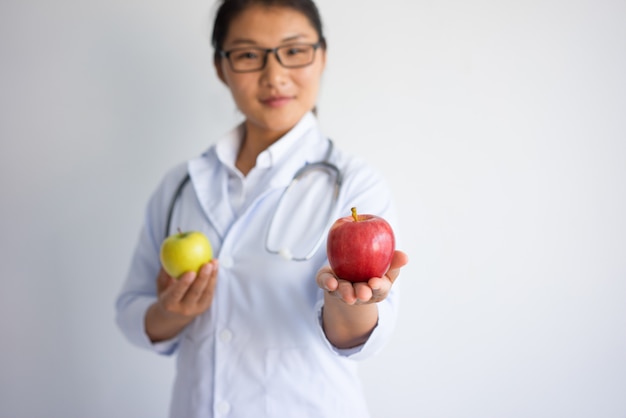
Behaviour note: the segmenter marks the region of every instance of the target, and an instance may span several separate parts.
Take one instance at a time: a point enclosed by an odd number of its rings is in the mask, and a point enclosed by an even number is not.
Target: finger
[[[172,279],[165,271],[162,267],[158,274],[156,283],[157,287],[157,293],[160,294],[163,290],[167,288],[170,283]]]
[[[208,307],[212,302],[214,295],[217,282],[218,272],[218,263],[216,259],[215,259],[210,262],[213,266],[212,271],[208,272],[209,274],[207,282],[199,299],[198,302],[200,304],[204,307]]]
[[[212,300],[217,279],[218,267],[218,263],[216,259],[213,259],[212,261],[203,265],[199,272],[199,275],[196,281],[200,280],[197,287],[193,284],[188,292],[190,298],[189,302],[197,303],[203,306],[208,306]]]
[[[383,277],[381,278],[373,278],[369,279],[367,283],[372,290],[374,292],[378,292],[383,291],[391,287],[391,282],[388,277]]]
[[[337,288],[334,292],[339,297],[346,303],[350,305],[354,304],[357,300],[356,292],[352,282],[347,281],[343,280],[339,280]]]
[[[203,293],[208,283],[211,274],[213,270],[213,265],[209,263],[205,263],[199,270],[195,278],[188,288],[183,297],[181,302],[186,305],[195,305],[200,300]]]
[[[386,274],[385,274],[389,279],[392,283],[396,280],[400,273],[401,268],[405,266],[409,262],[407,254],[401,251],[395,251],[392,260],[391,264]]]
[[[368,285],[372,290],[372,302],[378,302],[385,299],[391,288],[392,284],[391,279],[384,277],[386,278],[373,278],[368,281]]]
[[[169,286],[162,294],[164,302],[171,303],[180,303],[183,299],[186,293],[190,286],[194,281],[196,277],[196,272],[187,272],[182,275]]]
[[[398,269],[404,266],[408,263],[409,259],[407,254],[401,251],[397,250],[394,253],[390,267],[390,269]]]
[[[208,298],[212,299],[217,282],[217,276],[218,278],[217,269],[217,264],[215,264],[212,271],[209,276],[205,287],[201,296],[202,301]]]
[[[338,281],[334,274],[333,275],[332,269],[328,266],[326,266],[321,268],[316,276],[316,281],[319,287],[327,291],[332,292],[336,290],[338,286]]]
[[[367,282],[362,282],[358,283],[355,283],[353,287],[355,296],[358,302],[367,302],[371,300],[373,295],[373,291]]]

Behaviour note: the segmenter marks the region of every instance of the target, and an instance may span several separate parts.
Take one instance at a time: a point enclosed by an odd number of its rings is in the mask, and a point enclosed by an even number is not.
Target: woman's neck
[[[287,133],[285,132],[272,131],[257,129],[246,123],[244,126],[244,135],[242,143],[237,156],[235,164],[238,170],[245,176],[255,167],[258,155],[264,151],[283,136]]]

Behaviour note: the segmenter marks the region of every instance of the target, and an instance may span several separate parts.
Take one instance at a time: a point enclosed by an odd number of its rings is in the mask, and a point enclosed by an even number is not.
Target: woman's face
[[[277,138],[283,135],[297,123],[303,115],[315,106],[321,77],[325,64],[326,55],[324,48],[317,48],[313,64],[300,68],[285,68],[277,60],[275,54],[269,53],[265,67],[260,71],[242,73],[233,72],[226,58],[222,58],[216,65],[218,76],[229,88],[238,108],[245,116],[248,131],[254,131]],[[318,43],[318,34],[305,15],[291,8],[275,7],[251,6],[235,18],[231,23],[222,49],[228,51],[232,49],[250,46],[265,48],[273,48],[294,43]]]

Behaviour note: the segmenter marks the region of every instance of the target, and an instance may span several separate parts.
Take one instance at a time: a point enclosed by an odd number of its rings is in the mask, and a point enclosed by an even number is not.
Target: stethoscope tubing
[[[335,209],[337,204],[339,192],[343,181],[342,174],[338,167],[329,161],[335,147],[333,142],[329,137],[328,141],[329,145],[323,160],[311,163],[308,163],[296,171],[290,183],[282,193],[277,206],[278,207],[289,190],[298,182],[300,177],[308,171],[319,169],[324,169],[335,174],[335,184],[333,198]],[[177,202],[180,198],[185,187],[190,180],[190,176],[188,171],[178,185],[173,195],[168,208],[164,237],[165,238],[170,235],[171,225],[174,210]],[[322,233],[311,251],[303,257],[294,257],[285,253],[285,249],[275,250],[269,248],[268,243],[268,238],[274,219],[272,216],[268,229],[268,233],[266,239],[266,250],[271,253],[282,255],[296,261],[304,261],[310,259],[320,246],[324,237]],[[328,227],[333,219],[329,219]]]

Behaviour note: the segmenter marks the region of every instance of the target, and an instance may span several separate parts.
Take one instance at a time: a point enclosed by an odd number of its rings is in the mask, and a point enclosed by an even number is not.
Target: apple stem
[[[180,227],[177,227],[178,234],[182,235],[182,232]]]
[[[352,216],[355,222],[358,222],[358,217],[356,207],[353,207],[351,208]]]

